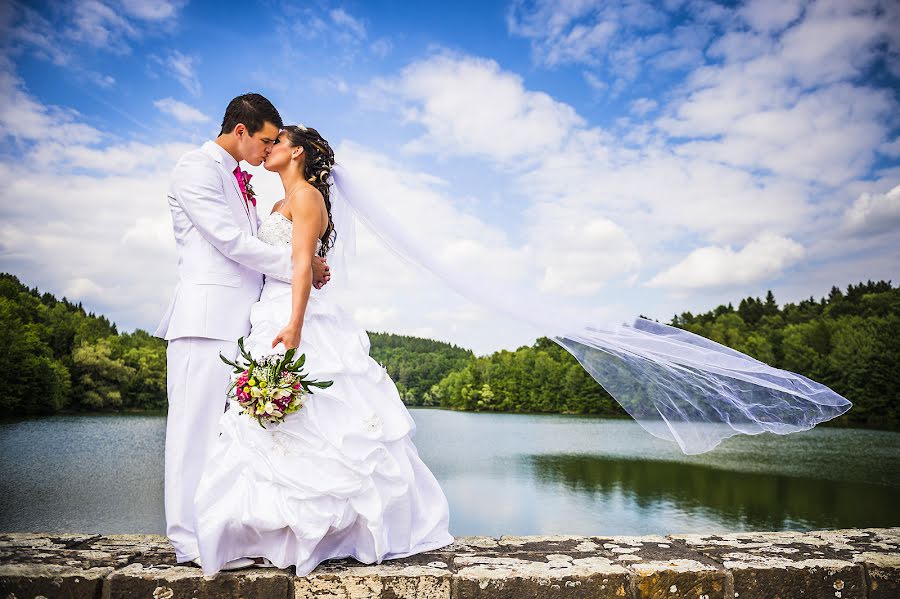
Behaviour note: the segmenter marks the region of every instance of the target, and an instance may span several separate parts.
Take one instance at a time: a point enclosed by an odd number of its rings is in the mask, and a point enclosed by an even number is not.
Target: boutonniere
[[[255,207],[256,205],[256,197],[255,192],[250,184],[250,180],[253,175],[246,171],[242,171],[244,179],[245,185],[245,191],[248,198]]]

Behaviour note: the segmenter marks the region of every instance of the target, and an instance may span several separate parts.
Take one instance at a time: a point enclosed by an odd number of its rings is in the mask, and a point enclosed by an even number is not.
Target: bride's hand
[[[279,332],[272,342],[272,348],[274,348],[279,342],[284,344],[286,350],[296,348],[298,347],[301,339],[301,327],[297,326],[288,325]]]
[[[325,259],[316,255],[314,255],[312,259],[313,285],[316,289],[320,289],[327,283],[330,278],[330,268],[327,264]]]

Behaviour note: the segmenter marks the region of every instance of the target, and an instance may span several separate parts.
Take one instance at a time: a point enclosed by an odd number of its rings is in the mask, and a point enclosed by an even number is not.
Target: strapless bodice
[[[263,220],[258,230],[257,234],[258,238],[266,243],[277,246],[291,245],[292,235],[292,221],[278,211],[274,211]],[[322,242],[319,238],[316,247],[316,253],[321,248]]]

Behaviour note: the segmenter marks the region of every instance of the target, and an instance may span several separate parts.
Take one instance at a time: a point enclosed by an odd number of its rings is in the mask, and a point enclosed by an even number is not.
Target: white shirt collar
[[[233,172],[238,165],[238,163],[230,153],[213,141],[208,141],[205,145],[209,146],[212,150],[216,151],[221,158],[221,162],[228,172]]]

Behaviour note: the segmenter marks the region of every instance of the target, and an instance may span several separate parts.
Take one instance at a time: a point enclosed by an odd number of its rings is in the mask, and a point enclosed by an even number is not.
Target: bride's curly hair
[[[334,153],[327,141],[314,128],[292,125],[283,127],[291,147],[302,147],[305,154],[303,178],[321,192],[326,205],[329,220],[327,229],[322,239],[322,247],[317,254],[324,258],[333,245],[337,235],[335,230],[331,212],[330,189],[330,180],[331,170],[335,162]]]

